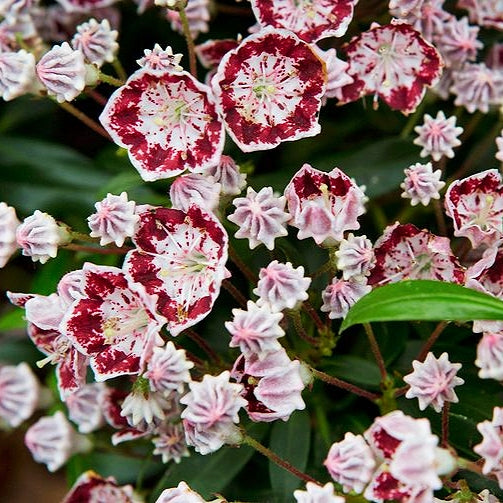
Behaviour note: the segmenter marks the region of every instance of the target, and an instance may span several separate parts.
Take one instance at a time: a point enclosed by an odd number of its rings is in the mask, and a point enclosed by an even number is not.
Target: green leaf
[[[26,327],[26,321],[24,316],[25,314],[24,309],[20,308],[15,308],[9,310],[0,317],[0,332],[3,332],[16,329],[21,329]]]
[[[356,356],[346,355],[336,356],[335,355],[330,362],[323,366],[323,369],[333,376],[370,389],[379,389],[379,384],[381,380],[380,372],[378,367],[375,363]]]
[[[222,491],[234,478],[248,462],[255,452],[251,447],[243,445],[238,447],[225,446],[215,453],[203,456],[192,452],[190,457],[182,459],[179,465],[172,465],[153,490],[150,501],[154,502],[165,488],[176,487],[181,480],[185,481],[194,491],[198,492],[206,499],[210,498],[215,493]],[[268,430],[268,424],[258,423],[249,429],[254,438],[261,439]]]
[[[274,424],[271,432],[270,449],[284,459],[303,472],[306,467],[309,453],[311,433],[310,424],[310,418],[307,411],[296,411],[287,422],[278,421]],[[269,472],[272,488],[278,496],[280,501],[287,502],[291,500],[292,492],[300,486],[302,481],[284,469],[269,461]]]
[[[480,292],[452,283],[429,280],[407,280],[379,287],[363,297],[350,309],[340,328],[340,333],[349,327],[356,324],[380,321],[428,320],[464,321],[479,320],[503,320],[503,301]]]

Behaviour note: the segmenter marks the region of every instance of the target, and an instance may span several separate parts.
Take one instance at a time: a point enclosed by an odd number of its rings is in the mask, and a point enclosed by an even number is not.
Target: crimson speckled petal
[[[137,374],[142,370],[145,360],[150,357],[153,347],[164,343],[158,333],[164,321],[160,316],[154,313],[153,306],[154,300],[141,291],[141,285],[130,285],[122,271],[118,268],[85,264],[84,273],[83,298],[76,300],[68,310],[61,323],[61,328],[78,350],[88,356],[97,381],[127,374]]]
[[[292,33],[285,30],[267,28],[247,38],[235,49],[227,53],[222,60],[212,81],[212,85],[220,114],[224,119],[229,134],[243,152],[272,149],[284,141],[293,141],[298,139],[317,135],[321,130],[318,120],[322,97],[325,93],[327,76],[325,65],[309,46]]]
[[[355,81],[341,89],[341,103],[348,103],[366,95],[374,95],[375,104],[378,97],[384,100],[391,108],[399,110],[406,114],[413,112],[423,97],[426,88],[435,85],[441,74],[443,63],[437,50],[420,35],[411,25],[399,22],[381,26],[377,25],[355,37],[344,49],[348,57],[350,67],[347,72]]]
[[[312,43],[326,37],[340,37],[344,35],[353,16],[354,6],[357,0],[310,0],[306,1],[286,0],[251,0],[251,6],[256,17],[261,26],[269,26],[287,29],[295,33],[298,37],[306,42]]]
[[[174,73],[170,71],[163,73],[140,69],[131,76],[125,85],[114,92],[100,116],[100,121],[117,144],[128,149],[130,160],[145,181],[151,181],[175,176],[185,171],[200,171],[218,164],[224,145],[224,127],[216,112],[208,87],[200,83],[189,74],[185,72]]]
[[[227,276],[226,264],[228,236],[225,230],[214,216],[196,205],[191,205],[187,212],[178,209],[156,208],[143,212],[140,216],[139,228],[133,240],[139,249],[128,252],[124,264],[124,269],[131,280],[144,286],[148,294],[158,296],[157,309],[168,321],[168,328],[174,337],[186,328],[195,324],[209,313],[219,293],[222,280]]]

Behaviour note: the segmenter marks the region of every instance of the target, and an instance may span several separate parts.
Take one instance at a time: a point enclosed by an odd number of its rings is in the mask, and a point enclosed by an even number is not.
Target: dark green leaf
[[[0,333],[3,332],[15,329],[20,329],[26,327],[26,323],[24,315],[24,309],[20,308],[14,308],[3,314],[0,318]]]
[[[303,472],[307,464],[311,437],[310,418],[307,411],[296,411],[287,422],[277,421],[273,426],[271,433],[270,449],[297,468]],[[299,487],[302,482],[294,475],[270,461],[269,464],[269,473],[273,490],[278,494],[279,500],[286,502],[291,500],[292,492]]]
[[[379,321],[420,320],[450,320],[463,321],[492,319],[497,320],[503,320],[503,301],[489,295],[451,283],[428,280],[407,280],[387,285],[377,288],[359,300],[349,311],[340,328],[340,332],[355,324]]]
[[[339,378],[370,389],[378,389],[381,378],[379,370],[375,363],[356,356],[346,355],[339,356],[335,355],[326,365],[323,365],[323,369],[332,375]]]

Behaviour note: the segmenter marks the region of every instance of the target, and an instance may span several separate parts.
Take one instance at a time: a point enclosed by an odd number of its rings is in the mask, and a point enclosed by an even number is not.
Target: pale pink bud
[[[417,163],[404,170],[406,176],[404,181],[400,186],[404,191],[401,195],[402,198],[411,199],[410,204],[415,207],[419,202],[424,206],[428,205],[431,199],[440,199],[439,191],[445,186],[445,182],[439,180],[442,175],[441,170],[433,171],[432,163],[423,164]]]
[[[218,422],[209,428],[203,424],[195,423],[187,420],[183,420],[183,425],[185,432],[185,437],[187,445],[195,447],[195,451],[203,455],[209,454],[216,451],[226,444],[237,445],[241,443],[243,438],[240,430],[235,424],[227,422],[222,423]]]
[[[353,279],[346,281],[335,277],[322,293],[323,304],[320,309],[324,312],[328,312],[330,319],[344,318],[351,307],[362,297],[371,291],[372,287],[367,284],[367,280],[357,281]]]
[[[260,297],[256,304],[260,306],[268,306],[274,312],[281,311],[286,308],[293,309],[302,302],[308,299],[307,289],[308,289],[312,279],[304,277],[304,267],[300,266],[294,269],[290,262],[283,264],[275,260],[269,264],[266,268],[262,268],[259,273],[259,280],[257,286],[252,292]]]
[[[16,230],[20,223],[16,215],[15,208],[8,206],[5,202],[0,202],[0,268],[4,267],[10,258],[15,252],[17,249]]]
[[[376,261],[371,241],[364,236],[354,236],[351,232],[347,237],[340,242],[339,249],[335,254],[337,261],[337,268],[342,271],[344,280],[348,280],[351,278],[359,279],[369,275]]]
[[[35,59],[33,55],[24,50],[20,50],[16,52],[0,52],[0,92],[4,101],[10,101],[35,89],[34,82],[36,80],[35,73]]]
[[[194,173],[191,173],[179,176],[175,179],[170,188],[170,198],[175,208],[187,211],[193,203],[209,211],[215,211],[219,204],[220,190],[220,184],[215,182],[212,177]]]
[[[500,472],[503,470],[503,440],[502,436],[503,418],[503,408],[496,406],[493,410],[493,416],[492,421],[485,421],[478,423],[477,428],[484,438],[481,443],[474,446],[473,450],[484,459],[484,465],[482,469],[483,474],[487,474],[493,471]]]
[[[185,435],[183,427],[179,424],[169,424],[162,427],[155,438],[151,439],[155,447],[153,454],[156,455],[162,455],[162,463],[167,463],[172,460],[176,463],[180,463],[183,456],[184,457],[188,457],[189,453],[185,439]]]
[[[69,238],[68,233],[63,227],[59,226],[53,217],[46,213],[36,210],[33,215],[27,217],[17,229],[16,234],[16,239],[18,244],[22,249],[22,254],[31,257],[33,261],[39,261],[43,264],[50,258],[55,258],[57,255],[58,246],[68,243]]]
[[[72,101],[75,98],[82,92],[86,84],[86,68],[84,62],[84,56],[82,52],[77,50],[72,49],[68,43],[64,42],[61,46],[56,45],[40,59],[36,66],[37,76],[46,88],[49,95],[54,96],[58,102]]]
[[[95,203],[96,212],[88,217],[88,225],[91,230],[90,237],[100,237],[100,245],[103,246],[113,242],[119,247],[123,246],[125,239],[134,235],[140,218],[136,211],[136,203],[128,200],[127,192],[123,192],[118,196],[109,193],[102,201]]]
[[[480,368],[478,375],[481,378],[485,379],[490,378],[501,381],[503,380],[503,332],[486,332],[478,343],[477,350],[477,357],[475,361],[475,365]]]
[[[121,416],[125,417],[130,425],[143,430],[158,424],[166,418],[166,413],[171,407],[171,403],[161,392],[144,392],[143,390],[133,391],[127,395],[122,404]]]
[[[174,54],[172,49],[169,45],[163,50],[159,44],[155,44],[153,51],[145,48],[143,57],[136,61],[140,67],[153,71],[157,71],[161,72],[168,71],[183,71],[183,68],[179,64],[182,58],[182,54]]]
[[[57,287],[57,292],[62,301],[67,305],[69,305],[78,299],[82,298],[84,295],[82,290],[84,283],[85,272],[80,268],[79,270],[72,271],[64,275],[60,280]]]
[[[109,21],[106,18],[99,22],[93,18],[88,21],[77,26],[77,32],[74,36],[71,42],[74,49],[79,50],[83,53],[86,60],[100,67],[106,62],[113,62],[119,47],[117,42],[118,32],[111,29]]]
[[[361,435],[355,435],[347,431],[343,440],[339,442],[332,444],[324,464],[333,479],[340,484],[345,492],[354,491],[358,493],[363,492],[365,486],[371,480],[376,464],[374,456],[370,448]]]
[[[455,375],[461,367],[460,363],[450,363],[448,359],[448,355],[445,351],[437,360],[433,354],[429,352],[424,362],[420,362],[415,359],[412,363],[414,371],[403,378],[410,387],[406,394],[406,398],[418,398],[420,410],[424,410],[430,404],[436,412],[441,412],[445,402],[457,403],[459,400],[453,389],[455,386],[463,384],[464,380]]]
[[[104,383],[91,383],[83,386],[76,391],[67,395],[65,401],[69,414],[69,419],[78,425],[78,429],[80,433],[89,433],[94,431],[101,427],[104,423],[104,417],[102,411],[102,404],[105,387]]]
[[[38,405],[40,393],[40,387],[38,382],[30,367],[23,362],[15,366],[8,365],[0,367],[0,418],[4,420],[12,427],[17,427],[24,421],[30,417]]]
[[[500,134],[496,139],[497,152],[495,156],[498,161],[503,162],[503,129]]]
[[[229,347],[239,347],[242,353],[247,357],[255,353],[260,359],[269,352],[278,350],[282,347],[276,339],[285,335],[285,331],[278,325],[283,317],[283,313],[272,312],[268,306],[259,307],[255,302],[247,301],[247,310],[236,309],[232,309],[233,321],[225,322],[225,328],[233,335]]]
[[[307,482],[306,487],[306,491],[300,490],[294,491],[294,496],[297,502],[298,503],[344,503],[345,499],[340,496],[336,496],[334,492],[334,487],[332,483],[327,483],[322,487],[312,482]]]
[[[224,195],[238,195],[246,185],[246,174],[241,173],[239,167],[232,158],[226,155],[222,155],[219,163],[214,166],[207,169],[205,173],[213,177],[221,186],[221,193]]]
[[[155,503],[205,503],[205,500],[197,493],[190,488],[186,483],[181,481],[176,488],[165,489],[158,498]]]
[[[54,472],[64,465],[69,458],[74,454],[78,452],[84,452],[90,448],[90,442],[84,437],[77,434],[61,411],[57,411],[53,416],[44,416],[31,426],[27,431],[25,437],[25,444],[31,452],[35,461],[46,464],[49,471]]]

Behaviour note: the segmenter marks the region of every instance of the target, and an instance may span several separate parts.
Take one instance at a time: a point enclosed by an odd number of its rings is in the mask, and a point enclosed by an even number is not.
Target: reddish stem
[[[448,323],[444,321],[438,323],[434,330],[431,334],[421,350],[421,351],[416,359],[422,363],[426,357],[428,353],[432,347],[447,325]]]
[[[229,292],[231,296],[233,296],[235,300],[239,303],[242,308],[246,308],[247,304],[247,299],[229,280],[225,279],[222,283],[222,287],[227,291]]]
[[[216,363],[221,364],[222,360],[220,357],[198,333],[191,329],[186,329],[183,333],[199,345]]]
[[[103,248],[85,245],[75,244],[76,243],[71,243],[62,247],[62,248],[75,251],[87,252],[107,255],[111,255],[116,254],[116,255],[125,254],[133,248],[123,247],[119,248],[117,247]]]
[[[378,344],[371,326],[369,323],[364,323],[364,328],[366,333],[373,353],[379,368],[382,380],[384,381],[387,377],[387,373],[384,360]]]
[[[310,301],[305,301],[302,305],[302,309],[307,313],[315,324],[318,330],[322,332],[326,330],[323,322],[316,311],[309,302]]]

